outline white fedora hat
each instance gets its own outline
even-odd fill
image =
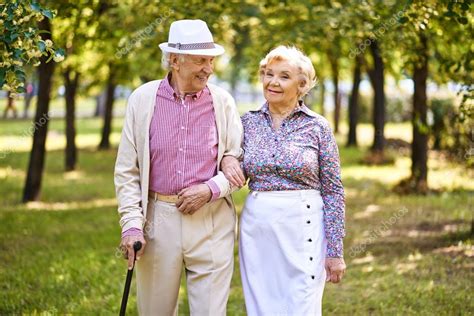
[[[206,23],[201,20],[178,20],[171,24],[169,33],[168,42],[162,43],[159,46],[162,51],[168,53],[214,56],[223,54],[225,50],[222,46],[214,43],[212,35]]]

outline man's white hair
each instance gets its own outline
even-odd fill
[[[162,62],[162,68],[167,71],[171,71],[171,53],[167,52],[163,52],[162,57],[161,64]],[[182,54],[178,54],[180,61],[183,61],[185,57],[186,56]]]

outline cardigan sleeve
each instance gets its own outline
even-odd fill
[[[243,137],[243,129],[239,114],[234,100],[232,96],[224,91],[222,96],[226,119],[225,131],[224,156],[230,155],[239,158],[243,155],[242,145]],[[212,199],[221,198],[231,194],[238,189],[238,187],[232,186],[218,166],[218,173],[207,182],[212,181],[213,185],[217,186],[219,190],[218,197],[214,190]]]
[[[241,120],[234,100],[232,96],[228,95],[227,102],[228,107],[227,116],[227,124],[226,128],[227,132],[226,139],[226,145],[224,153],[224,156],[233,156],[239,159],[243,156],[243,151],[242,147],[243,143],[243,128]]]
[[[138,157],[135,132],[135,122],[134,109],[136,105],[138,96],[133,92],[128,101],[122,133],[117,155],[114,173],[114,180],[118,205],[118,211],[120,218],[120,224],[122,228],[122,233],[131,228],[143,229],[144,221],[141,199],[140,172],[138,164]]]

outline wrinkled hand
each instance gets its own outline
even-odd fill
[[[239,161],[234,157],[232,156],[224,156],[221,162],[221,169],[226,177],[232,185],[236,186],[240,188],[241,187],[245,184],[245,177],[240,165]]]
[[[142,232],[142,234],[138,235],[126,236],[121,239],[120,248],[122,251],[125,259],[128,259],[128,269],[131,270],[134,264],[134,252],[133,245],[136,241],[140,241],[142,243],[142,247],[141,248],[137,253],[136,259],[139,260],[141,256],[142,255],[143,255],[146,243]]]
[[[329,258],[329,257],[325,259],[326,278],[326,282],[339,283],[341,280],[344,274],[346,269],[346,265],[343,258]]]
[[[194,213],[208,202],[209,202],[212,196],[212,192],[207,184],[198,184],[181,190],[178,194],[179,199],[176,205],[178,208],[178,210],[184,214],[192,215]]]

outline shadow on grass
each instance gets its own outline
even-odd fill
[[[45,171],[43,178],[41,197],[41,201],[48,203],[57,202],[83,201],[109,199],[115,198],[113,182],[113,173],[116,154],[116,148],[104,151],[89,148],[79,150],[79,160],[76,170],[72,172],[64,172],[64,151],[60,150],[48,151],[46,155]],[[29,153],[25,152],[20,152],[9,155],[0,161],[0,175],[2,178],[2,185],[0,186],[1,204],[6,207],[17,207],[22,205],[21,201],[29,158]]]

